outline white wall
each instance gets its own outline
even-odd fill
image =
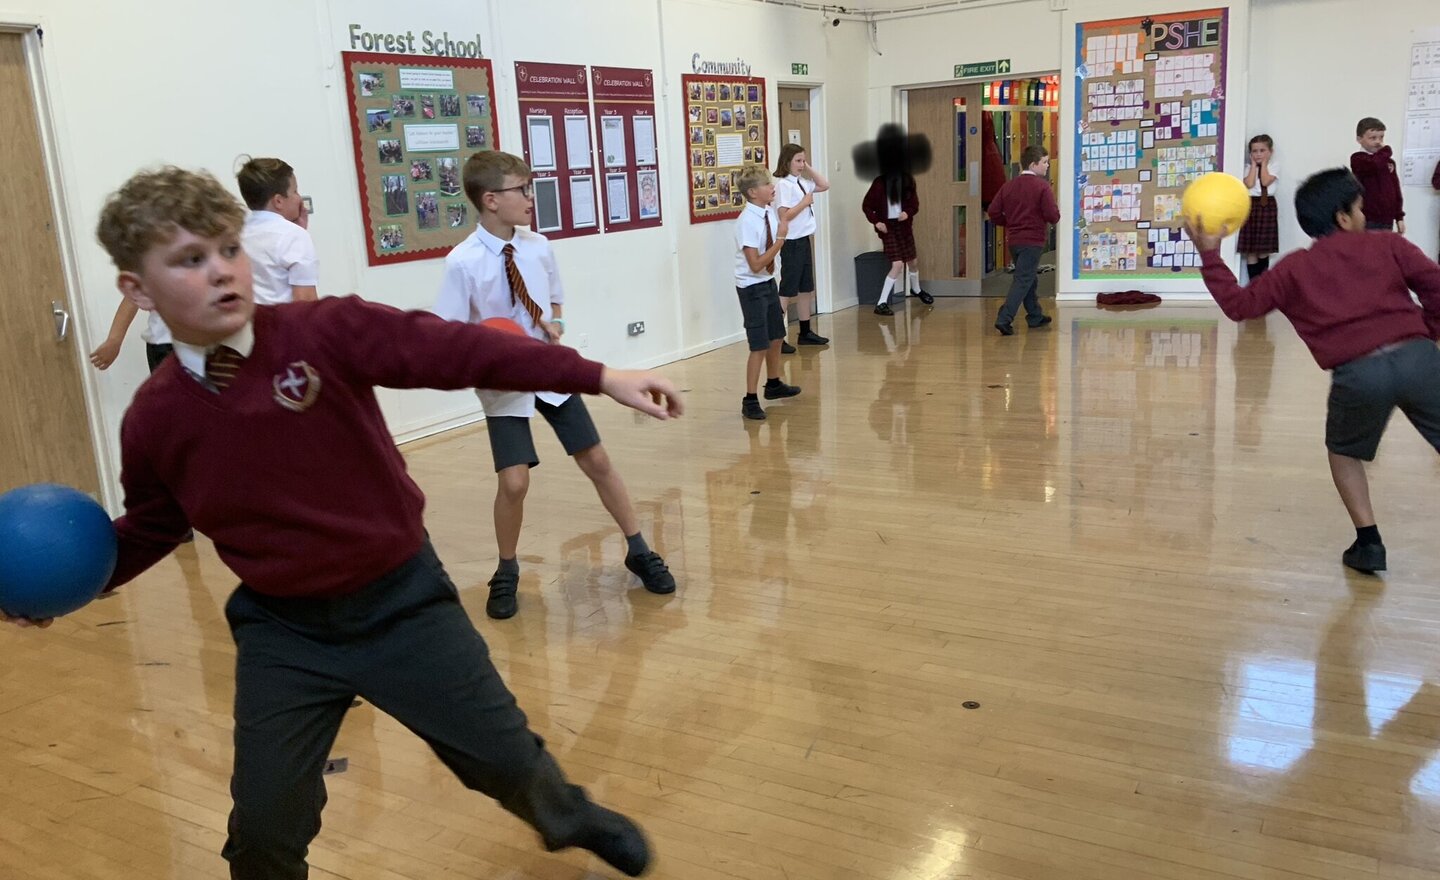
[[[1440,40],[1440,4],[1429,0],[1386,0],[1380,3],[1355,0],[1252,0],[1255,50],[1250,61],[1250,99],[1245,138],[1266,132],[1276,140],[1276,160],[1284,174],[1279,185],[1281,252],[1309,245],[1295,219],[1292,201],[1296,185],[1307,175],[1326,168],[1348,165],[1348,156],[1357,149],[1353,127],[1364,116],[1374,116],[1387,123],[1387,141],[1400,156],[1403,141],[1410,44],[1417,30],[1425,32],[1424,39]],[[1440,238],[1440,197],[1428,186],[1404,188],[1407,238],[1434,256]]]

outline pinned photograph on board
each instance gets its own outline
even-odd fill
[[[386,213],[389,217],[409,214],[408,181],[404,175],[397,174],[382,176],[382,188]]]
[[[716,172],[709,172],[706,176],[705,189],[715,189],[717,184]]]
[[[709,167],[716,167],[716,150],[704,150],[704,166]]]
[[[399,164],[403,162],[404,156],[400,140],[396,139],[382,139],[377,142],[378,161],[382,164]]]
[[[711,128],[706,128],[704,132],[704,142],[708,145],[713,145],[715,142],[715,130]]]
[[[717,88],[714,83],[707,83],[705,86],[705,100],[708,102],[712,102],[716,101],[716,92]]]
[[[693,126],[690,131],[690,140],[691,144],[700,144],[704,143],[704,129],[698,126]]]
[[[445,196],[458,196],[461,192],[460,168],[458,157],[443,157],[438,160],[439,187],[441,194]]]
[[[459,94],[444,94],[439,96],[440,108],[440,115],[446,117],[458,117],[462,115],[462,104]]]
[[[411,179],[417,181],[428,181],[433,179],[433,166],[429,160],[416,160],[411,162],[410,173]]]
[[[711,125],[719,124],[719,109],[711,107],[707,109],[705,122]]]
[[[743,198],[741,194],[736,193],[732,195],[731,205],[737,207],[743,207]]]
[[[358,76],[360,95],[366,97],[371,97],[385,90],[385,82],[384,73],[380,71],[374,72],[360,72]]]
[[[468,110],[471,115],[483,116],[488,114],[488,96],[481,94],[467,94],[466,99]]]
[[[753,161],[753,148],[745,147],[743,153],[744,161],[748,163]]]
[[[367,127],[369,132],[374,132],[378,130],[389,132],[393,130],[392,117],[391,111],[383,109],[366,110],[366,115]]]
[[[438,195],[433,191],[424,191],[416,194],[416,204],[417,224],[420,229],[437,229],[440,225]]]
[[[750,121],[757,123],[763,121],[763,105],[755,104],[750,107]]]
[[[756,103],[760,101],[760,90],[758,85],[748,85],[748,101],[751,103]]]
[[[719,198],[722,202],[728,202],[731,194],[731,177],[727,174],[722,174],[717,181],[717,190]]]
[[[732,126],[733,122],[733,117],[731,109],[726,109],[719,111],[719,125],[727,128]]]
[[[697,189],[703,189],[705,184],[705,172],[695,172],[692,176],[692,188]]]
[[[466,126],[466,144],[468,148],[482,148],[486,146],[486,134],[483,126],[473,125],[475,126]]]
[[[426,94],[421,96],[420,104],[422,117],[426,119],[434,119],[436,116],[436,103],[435,96]]]
[[[746,117],[747,109],[745,105],[741,104],[737,104],[734,108],[734,124],[737,129],[746,129]]]
[[[612,224],[627,223],[631,221],[628,178],[625,173],[606,173],[606,194],[607,222]]]
[[[702,122],[702,107],[698,105],[693,105],[688,108],[689,123],[696,124]]]
[[[763,164],[766,162],[765,153],[765,149],[757,147],[754,153],[754,161],[758,164]]]
[[[723,102],[731,100],[731,88],[729,84],[722,83],[719,87],[719,100]]]
[[[690,101],[698,101],[701,99],[702,91],[701,83],[693,82],[689,84],[688,94]]]
[[[704,195],[697,195],[694,199],[694,206],[695,210],[700,211],[704,210],[706,202]]]
[[[750,141],[757,142],[760,140],[760,130],[758,126],[753,124],[749,126],[747,134]]]
[[[413,118],[415,115],[415,103],[413,95],[395,95],[392,99],[392,113],[395,118]]]
[[[660,210],[658,188],[658,174],[655,170],[637,172],[637,183],[639,195],[638,204],[638,213],[641,220],[657,219],[660,215]]]
[[[447,205],[447,223],[450,228],[465,228],[468,208],[466,204],[462,203],[452,203]]]
[[[703,151],[699,150],[692,150],[691,155],[691,167],[702,167],[704,162],[703,155]]]
[[[404,229],[398,225],[386,225],[378,227],[377,234],[379,249],[383,251],[392,251],[405,247],[405,238]]]
[[[713,208],[720,206],[718,196],[714,194],[711,194],[706,197],[707,206]]]

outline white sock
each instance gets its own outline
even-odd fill
[[[920,290],[920,277],[918,271],[908,271],[909,292],[912,294]]]
[[[878,304],[882,305],[886,303],[891,292],[895,287],[897,280],[896,278],[887,276],[878,300]]]

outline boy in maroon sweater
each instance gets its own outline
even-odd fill
[[[1371,506],[1364,462],[1373,460],[1390,415],[1398,406],[1426,440],[1440,452],[1440,351],[1434,342],[1440,329],[1440,267],[1398,234],[1366,232],[1363,189],[1359,181],[1342,167],[1314,174],[1298,188],[1295,199],[1297,219],[1314,242],[1309,249],[1292,252],[1266,273],[1242,288],[1218,253],[1225,230],[1219,235],[1200,232],[1198,221],[1186,229],[1202,255],[1202,273],[1208,289],[1226,315],[1236,321],[1260,317],[1277,308],[1290,320],[1321,368],[1333,371],[1325,431],[1332,478],[1357,531],[1356,541],[1341,556],[1345,565],[1368,574],[1386,569],[1386,554]],[[1419,296],[1420,306],[1414,305],[1410,291]]]
[[[141,309],[158,311],[173,334],[175,351],[138,391],[121,427],[125,514],[115,522],[120,558],[108,590],[126,583],[172,551],[192,524],[213,539],[218,553],[242,580],[225,609],[237,646],[232,810],[224,852],[233,880],[302,880],[326,796],[321,770],[345,714],[357,694],[417,732],[467,787],[486,793],[539,831],[546,848],[584,847],[633,877],[647,869],[649,846],[633,821],[592,803],[581,788],[569,784],[504,685],[425,534],[422,493],[408,476],[376,402],[373,387],[457,389],[475,387],[604,394],[659,419],[678,416],[682,408],[672,383],[653,374],[611,371],[569,349],[346,297],[276,306],[255,306],[250,264],[239,240],[245,211],[211,175],[167,168],[134,176],[106,203],[97,234],[120,270],[117,285]]]
[[[1021,161],[1024,171],[1002,186],[989,207],[988,214],[993,223],[1007,229],[1007,242],[1013,257],[1014,267],[1012,286],[1000,309],[994,326],[1004,336],[1014,335],[1012,323],[1021,304],[1025,307],[1028,327],[1037,328],[1050,324],[1052,319],[1043,313],[1036,296],[1038,263],[1047,243],[1047,225],[1058,222],[1060,215],[1054,195],[1047,178],[1049,166],[1048,152],[1040,145],[1029,145],[1022,152]]]
[[[1405,230],[1402,190],[1391,148],[1384,144],[1386,126],[1377,118],[1365,117],[1357,125],[1357,141],[1362,149],[1353,153],[1350,159],[1351,170],[1363,186],[1366,228],[1398,232],[1403,235]]]

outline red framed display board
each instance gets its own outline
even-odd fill
[[[515,62],[518,99],[521,106],[523,156],[533,171],[535,191],[533,227],[552,240],[599,233],[588,85],[585,65]]]
[[[599,145],[602,170],[602,198],[605,208],[605,229],[607,233],[662,225],[662,209],[659,173],[653,76],[651,70],[592,66],[593,105],[596,113],[596,141]]]
[[[738,173],[745,164],[769,165],[765,81],[761,78],[694,74],[682,75],[686,112],[685,144],[690,178],[690,216],[692,224],[736,218],[744,206],[744,199],[736,184]]]
[[[374,53],[342,52],[356,167],[370,266],[443,257],[470,233],[477,219],[463,192],[462,171],[465,158],[479,150],[498,149],[498,130],[494,109],[494,76],[489,60]]]

